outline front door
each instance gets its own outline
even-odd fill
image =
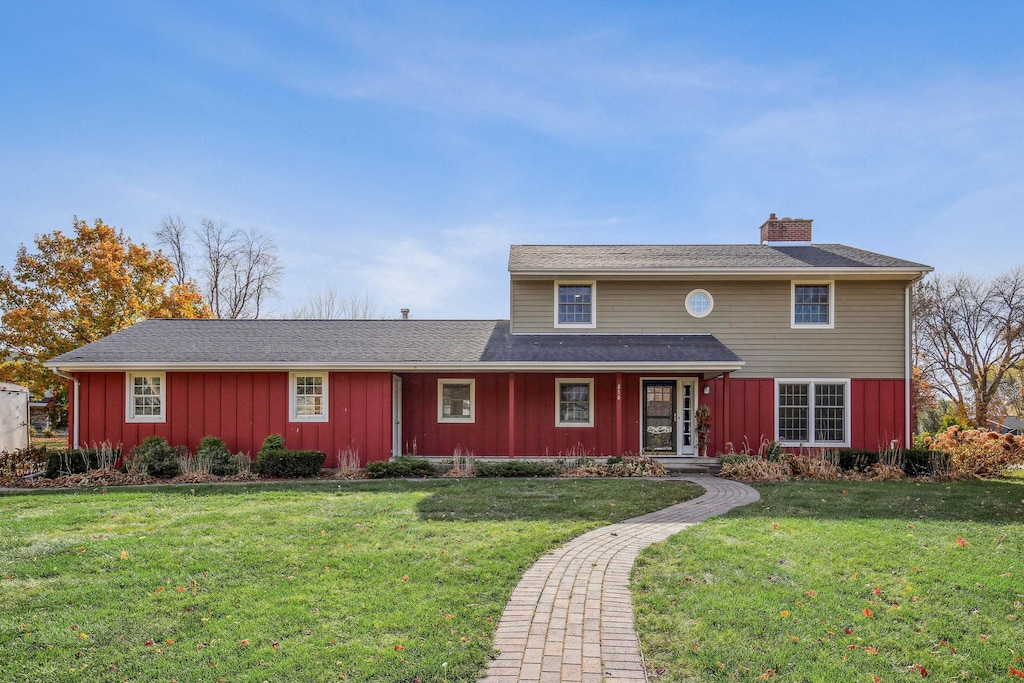
[[[673,380],[643,380],[643,449],[644,453],[673,455],[677,453],[677,382]]]
[[[692,380],[660,379],[644,379],[642,383],[642,448],[644,453],[667,455],[692,455],[696,453],[694,437],[695,400],[696,386]]]

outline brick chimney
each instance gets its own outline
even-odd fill
[[[812,228],[813,219],[791,218],[786,217],[777,218],[775,213],[771,213],[769,219],[760,226],[761,244],[772,242],[811,242]]]

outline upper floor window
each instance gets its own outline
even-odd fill
[[[126,373],[127,410],[126,417],[127,422],[166,422],[166,405],[165,374],[158,372],[147,372],[145,373]]]
[[[792,309],[791,328],[834,328],[834,282],[795,283],[795,281],[792,285]]]
[[[563,427],[593,427],[593,379],[556,379],[556,426]]]
[[[714,305],[714,300],[711,294],[707,290],[701,289],[695,289],[688,293],[685,302],[685,307],[688,313],[693,317],[700,318],[705,317],[711,313]]]
[[[849,380],[777,380],[777,438],[784,443],[806,445],[849,446]]]
[[[291,372],[290,377],[290,421],[318,421],[323,422],[328,420],[328,372]]]
[[[594,282],[555,282],[555,327],[595,327],[596,322],[595,309],[595,290],[596,286]]]
[[[438,423],[471,423],[475,422],[474,406],[475,402],[475,379],[438,379]]]

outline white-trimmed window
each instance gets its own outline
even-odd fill
[[[165,372],[141,372],[139,373],[126,373],[126,421],[134,422],[162,423],[166,421],[166,395]]]
[[[592,427],[594,423],[593,416],[593,406],[594,380],[590,378],[561,378],[556,380],[556,427]]]
[[[776,379],[776,435],[780,442],[790,445],[849,447],[850,443],[850,381],[846,379]]]
[[[815,328],[830,329],[834,327],[834,281],[793,282],[791,289],[791,328]]]
[[[438,423],[475,423],[475,379],[438,379]]]
[[[592,281],[586,282],[563,282],[556,281],[554,287],[554,327],[575,327],[592,328],[596,326],[596,283]]]
[[[297,422],[325,422],[329,420],[328,403],[329,393],[328,372],[290,372],[290,421]]]
[[[704,289],[694,289],[687,294],[685,301],[685,307],[690,316],[697,318],[703,318],[710,314],[714,306],[714,300],[710,292]]]

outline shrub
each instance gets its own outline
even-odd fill
[[[350,446],[337,452],[337,467],[332,476],[339,479],[358,479],[365,478],[365,472],[360,465],[359,451]]]
[[[787,481],[791,475],[791,471],[788,465],[784,463],[770,461],[764,458],[752,458],[746,461],[741,461],[723,465],[720,476],[727,478],[750,481]]]
[[[205,436],[201,440],[195,457],[208,465],[208,473],[216,476],[230,476],[238,473],[238,466],[237,462],[223,440],[212,436]]]
[[[267,450],[261,448],[256,461],[256,467],[258,474],[265,476],[290,478],[316,476],[324,464],[326,454],[320,451],[298,450],[293,451],[284,449]]]
[[[512,459],[507,461],[498,463],[480,462],[476,463],[477,477],[549,477],[558,475],[558,470],[554,465],[546,463]]]
[[[264,451],[268,451],[285,450],[286,448],[283,436],[280,434],[273,434],[266,436],[257,455],[257,459]]]
[[[624,456],[621,462],[610,465],[610,475],[617,477],[657,477],[666,476],[667,473],[665,467],[659,461],[647,456]]]
[[[832,480],[839,479],[843,473],[842,469],[835,463],[838,459],[834,452],[824,452],[816,454],[795,454],[790,456],[787,462],[794,476],[798,478],[821,480]]]
[[[154,477],[174,477],[181,473],[177,451],[170,446],[164,438],[159,436],[151,436],[132,449],[131,456],[132,462],[140,468],[144,473]]]
[[[429,462],[411,456],[401,456],[388,461],[377,461],[368,463],[366,470],[370,479],[414,477],[436,477],[437,471]]]
[[[719,455],[720,464],[723,466],[749,462],[753,459],[751,456],[744,453],[729,453]]]
[[[111,468],[120,456],[120,448],[105,444],[95,448],[85,449],[68,449],[48,452],[46,458],[46,464],[44,476],[49,479],[53,479],[65,474],[81,474],[91,470],[106,468]]]
[[[838,463],[839,467],[846,471],[851,471],[864,472],[872,465],[878,462],[879,458],[879,451],[855,449],[842,449],[838,451],[839,456]]]
[[[964,476],[987,477],[997,476],[1011,466],[1024,464],[1024,436],[1018,436],[977,429],[964,430],[958,425],[954,425],[935,436],[928,445],[948,454],[951,468],[954,473]]]

